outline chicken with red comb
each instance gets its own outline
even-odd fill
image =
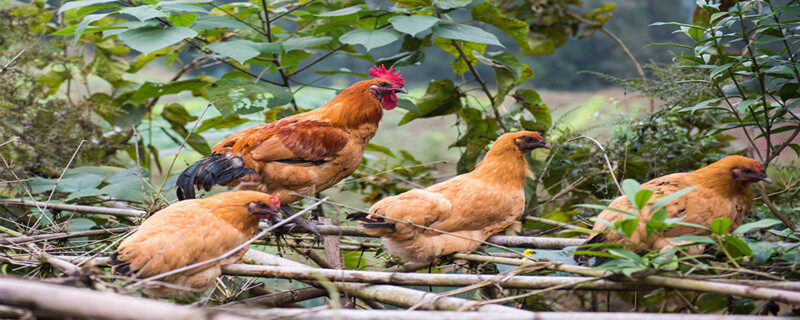
[[[285,212],[291,214],[291,209],[288,205],[313,194],[327,189],[351,174],[359,166],[367,144],[376,132],[384,110],[391,110],[397,106],[397,93],[406,93],[402,76],[392,68],[387,69],[382,66],[372,68],[369,72],[374,78],[358,82],[345,89],[329,102],[315,109],[237,132],[215,145],[210,155],[193,164],[183,171],[177,181],[177,194],[179,199],[195,199],[195,188],[209,190],[214,184],[266,192],[278,197]]]

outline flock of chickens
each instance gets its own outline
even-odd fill
[[[384,109],[391,110],[397,106],[397,93],[406,93],[402,76],[391,68],[375,67],[368,72],[374,79],[357,82],[319,108],[237,132],[215,146],[211,154],[188,167],[176,180],[179,201],[155,213],[142,224],[134,234],[123,240],[112,257],[112,271],[116,274],[143,279],[214,259],[242,245],[255,235],[260,220],[280,221],[284,214],[294,213],[288,205],[332,186],[354,172],[360,163],[367,144],[377,131]],[[524,183],[532,175],[524,155],[538,148],[551,148],[536,131],[509,132],[499,137],[475,170],[423,189],[415,189],[383,199],[372,206],[368,213],[348,215],[348,219],[356,220],[366,233],[382,237],[387,252],[413,262],[429,262],[448,254],[474,250],[490,236],[510,227],[523,213],[525,204]],[[654,179],[641,186],[660,196],[667,195],[687,187],[694,187],[690,193],[667,205],[668,217],[686,217],[683,221],[706,226],[715,218],[728,216],[733,222],[732,228],[737,227],[753,204],[751,183],[768,180],[763,166],[755,160],[740,156],[730,156],[693,172],[672,174]],[[247,246],[228,258],[197,266],[165,277],[143,289],[146,294],[158,297],[183,298],[212,286],[220,273],[221,266],[239,261],[247,249]],[[681,244],[668,241],[672,237],[689,234],[704,235],[708,230],[683,226],[668,229],[663,235],[647,237],[641,221],[631,240],[638,248],[661,249]],[[624,238],[603,224],[596,223],[593,236],[586,243],[621,243]],[[625,218],[619,210],[631,212],[632,204],[622,195],[609,205],[616,210],[602,211],[598,217],[611,222]],[[195,188],[209,190],[214,185],[232,186],[236,191],[224,192],[202,199],[195,199]],[[306,220],[295,220],[295,226],[315,231]]]

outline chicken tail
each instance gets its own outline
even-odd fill
[[[598,266],[607,261],[610,258],[598,256],[585,254],[577,254],[573,256],[573,260],[580,265],[588,265],[594,267]],[[581,246],[578,247],[578,250],[599,252],[602,251],[602,247],[583,247],[586,245],[592,244],[601,243],[605,242],[605,234],[600,233],[589,239]]]
[[[226,154],[211,154],[196,162],[183,171],[177,180],[177,196],[179,200],[190,199],[195,199],[195,188],[210,191],[212,186],[222,184],[245,175],[255,173],[254,171],[245,167],[241,158]]]
[[[109,264],[110,265],[112,274],[119,275],[127,275],[131,274],[130,263],[126,261],[119,260],[118,252],[114,252],[110,258],[111,260]]]
[[[378,217],[372,218],[368,218],[368,214],[363,212],[358,212],[356,213],[348,214],[346,217],[347,220],[352,221],[358,221],[361,226],[366,229],[374,229],[387,228],[392,231],[396,231],[396,227],[394,223],[386,223],[384,218]]]

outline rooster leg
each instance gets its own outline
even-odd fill
[[[316,236],[319,241],[323,241],[323,237],[314,227],[315,224],[301,217],[297,217],[289,225],[289,234],[294,230],[304,230],[310,232]],[[280,207],[287,217],[297,214],[290,206],[286,204],[282,204]]]

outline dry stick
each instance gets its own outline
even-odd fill
[[[272,308],[290,305],[298,302],[327,296],[328,294],[327,290],[314,287],[307,287],[298,289],[269,294],[232,302],[222,306],[225,307],[235,307],[239,306],[254,307],[263,307]]]
[[[52,312],[62,317],[66,316],[80,318],[103,319],[140,319],[144,320],[201,319],[225,320],[242,319],[248,319],[240,316],[176,305],[160,301],[134,297],[108,292],[101,292],[85,289],[62,286],[33,281],[8,278],[0,278],[0,303],[38,311]]]
[[[742,296],[759,299],[779,301],[796,305],[800,304],[800,292],[735,284],[723,283],[680,278],[651,275],[637,278],[632,281],[625,280],[628,282],[686,290],[717,293],[738,296]],[[604,277],[612,274],[607,271],[578,266],[559,264],[552,264],[548,269],[594,277]],[[466,254],[454,254],[452,257],[474,261],[489,262],[512,265],[524,265],[534,263],[526,260]]]
[[[23,199],[0,199],[0,204],[7,204],[37,207],[41,208],[42,206],[47,205],[50,209],[78,212],[97,214],[103,214],[116,216],[137,217],[142,217],[146,215],[145,211],[133,209],[124,209],[116,208],[100,207],[81,205],[55,204],[49,204],[45,202],[27,200]]]
[[[92,230],[72,232],[67,232],[37,235],[33,236],[23,236],[4,238],[0,238],[0,245],[20,244],[30,242],[53,240],[78,237],[85,237],[94,236],[127,232],[134,227],[119,227],[117,228],[113,228],[98,230]]]
[[[682,320],[690,318],[697,320],[758,320],[773,319],[775,317],[744,315],[702,314],[687,315],[683,314],[634,313],[614,312],[531,312],[527,314],[513,313],[485,312],[425,311],[391,310],[380,311],[374,310],[362,310],[342,309],[338,310],[280,309],[242,309],[220,308],[219,310],[244,316],[265,319],[291,319],[302,320],[335,319],[361,320],[374,319],[413,320],[425,319],[430,320],[485,320],[489,319],[494,320],[592,320],[596,319],[613,320]]]
[[[505,288],[524,289],[542,289],[557,286],[586,290],[639,290],[647,288],[638,284],[604,280],[598,280],[592,277],[536,276],[515,276],[504,279],[497,279],[496,275],[452,274],[392,272],[376,271],[342,270],[336,270],[317,268],[309,268],[273,266],[265,266],[242,264],[232,264],[223,266],[222,270],[225,275],[302,280],[317,280],[319,275],[333,282],[339,281],[355,283],[388,284],[407,286],[434,286],[455,287],[468,286],[487,281],[492,281]],[[595,282],[583,284],[588,281]]]
[[[1,74],[7,70],[9,70],[11,65],[19,58],[26,49],[23,49],[10,60],[5,64],[4,64],[2,68],[0,68],[0,74]]]
[[[775,216],[780,220],[788,227],[792,230],[796,232],[797,228],[795,224],[787,217],[782,213],[778,209],[767,196],[765,188],[763,184],[757,183],[757,187],[761,197],[764,202],[770,210],[774,216]]]
[[[215,258],[193,264],[163,273],[143,279],[131,285],[132,288],[136,288],[149,281],[160,279],[165,277],[204,265],[225,259],[247,247],[254,241],[259,239],[268,233],[277,228],[290,222],[296,218],[320,205],[329,198],[327,197],[311,205],[283,220],[263,230],[254,236],[249,240],[221,255]]]
[[[401,307],[408,307],[426,298],[439,296],[435,294],[406,288],[388,285],[376,285],[333,282],[332,285],[340,291],[359,298],[367,300],[372,300]],[[273,265],[300,268],[314,269],[306,265],[259,251],[251,249],[245,255],[243,261],[265,265]],[[458,298],[446,297],[441,297],[421,306],[426,309],[435,309],[454,310],[466,306],[471,306],[477,303],[474,301],[470,301]],[[509,307],[493,305],[479,307],[479,311],[486,311],[510,313],[520,316],[530,315],[532,313]]]

